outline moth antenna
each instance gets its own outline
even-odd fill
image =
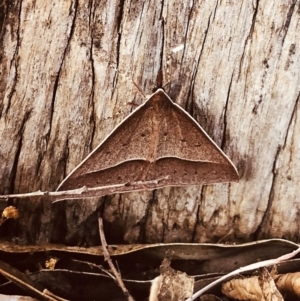
[[[128,80],[130,81],[131,80],[139,92],[141,94],[146,98],[145,94],[143,92],[140,88],[135,82],[133,79],[133,77],[125,76],[127,75],[123,72],[120,72],[119,69],[114,66],[112,65],[114,64],[110,64],[109,67],[113,69],[117,74],[128,81]],[[115,64],[117,63],[112,62]]]
[[[132,78],[132,81],[134,85],[140,93],[142,95],[143,95],[144,98],[148,98],[146,96],[140,88],[134,81]]]
[[[130,105],[136,108],[140,105],[132,101],[129,101],[125,103],[128,105]],[[127,185],[127,186],[131,186],[129,185],[131,184]],[[125,186],[127,184],[126,182]]]
[[[171,85],[171,82],[167,82],[162,88],[164,90],[166,89],[164,88]]]

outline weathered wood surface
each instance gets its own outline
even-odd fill
[[[226,236],[226,240],[250,240],[266,237],[284,237],[298,241],[299,223],[298,217],[300,174],[300,120],[299,115],[300,67],[300,2],[295,0],[233,2],[229,1],[105,1],[22,1],[4,2],[1,37],[0,168],[1,193],[14,193],[38,190],[55,190],[63,178],[88,155],[133,108],[133,103],[139,104],[144,101],[133,82],[137,84],[146,94],[150,94],[154,86],[157,72],[162,66],[170,97],[193,115],[213,139],[235,163],[241,176],[241,183],[182,188],[167,188],[152,192],[132,193],[82,201],[75,200],[53,205],[47,200],[15,200],[21,215],[16,234],[25,241],[52,241],[75,244],[82,243],[90,244],[99,243],[97,216],[103,212],[108,242],[170,242],[175,241],[214,242]],[[184,45],[183,50],[175,51],[178,45]]]

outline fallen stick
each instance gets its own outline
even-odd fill
[[[85,197],[102,196],[110,194],[117,193],[119,188],[124,187],[128,187],[128,191],[140,189],[139,190],[147,189],[147,186],[152,185],[156,185],[161,181],[168,177],[161,178],[149,181],[140,181],[129,183],[118,184],[98,187],[89,188],[85,186],[77,189],[71,190],[50,192],[48,191],[43,191],[39,190],[34,192],[27,193],[15,194],[0,195],[0,199],[19,198],[39,197],[46,196],[50,197],[54,199],[54,201],[57,199],[61,200],[65,198],[71,199],[72,197],[77,198],[82,195],[83,199]],[[155,189],[152,186],[151,189]]]
[[[199,297],[200,296],[205,292],[219,283],[223,282],[223,281],[228,279],[243,272],[249,271],[268,266],[273,265],[279,264],[281,262],[289,259],[293,257],[297,254],[300,253],[300,246],[299,248],[292,252],[281,256],[275,259],[270,259],[255,263],[242,267],[227,274],[212,282],[197,292],[191,297],[185,300],[186,301],[192,301]]]
[[[128,301],[134,301],[133,297],[132,297],[124,284],[122,280],[121,275],[117,270],[114,265],[110,257],[109,253],[107,249],[107,245],[104,233],[103,226],[103,222],[102,218],[99,218],[98,220],[100,237],[103,251],[104,258],[107,262],[114,276],[117,283],[122,290]]]

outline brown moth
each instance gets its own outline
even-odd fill
[[[96,149],[89,154],[63,181],[56,191],[74,190],[82,187],[93,188],[107,186],[106,192],[88,191],[71,198],[80,198],[106,194],[151,189],[168,186],[199,185],[226,182],[238,182],[239,178],[237,170],[231,161],[211,139],[196,121],[178,105],[174,103],[162,89],[158,89],[149,98],[118,125]]]

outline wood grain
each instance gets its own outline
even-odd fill
[[[133,81],[146,93],[151,93],[159,68],[163,70],[167,94],[178,104],[190,113],[237,167],[242,180],[238,183],[181,188],[165,188],[156,192],[131,193],[82,202],[72,201],[54,207],[43,201],[21,201],[17,204],[20,214],[17,234],[26,241],[46,241],[51,236],[53,240],[68,243],[85,242],[89,244],[99,243],[92,229],[97,228],[97,219],[85,224],[100,207],[104,215],[104,222],[109,224],[108,241],[120,242],[215,241],[225,236],[230,240],[250,240],[266,237],[284,237],[298,241],[299,223],[298,215],[299,201],[298,193],[300,184],[299,134],[300,49],[297,45],[300,38],[299,1],[292,0],[266,1],[246,1],[235,3],[231,1],[169,1],[165,2],[135,1],[110,1],[104,2],[80,0],[76,1],[37,1],[34,6],[30,1],[12,1],[10,6],[4,7],[3,28],[1,39],[0,164],[0,187],[3,194],[41,190],[52,191],[133,109],[127,102],[142,104],[144,100],[135,87]],[[171,51],[179,45],[185,45],[181,51]]]

